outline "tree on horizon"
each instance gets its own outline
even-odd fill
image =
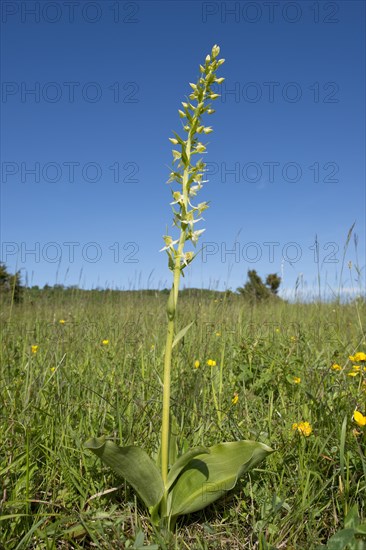
[[[247,276],[249,278],[243,287],[239,287],[237,290],[243,297],[253,302],[267,300],[274,297],[278,298],[277,294],[281,282],[281,278],[276,273],[270,274],[267,277],[265,283],[255,270],[248,270]]]

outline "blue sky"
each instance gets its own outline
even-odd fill
[[[166,183],[172,158],[169,137],[182,126],[177,111],[190,91],[188,83],[197,81],[199,65],[217,42],[226,61],[219,74],[226,79],[210,120],[215,132],[207,136],[209,180],[199,199],[211,201],[200,227],[206,229],[200,244],[206,247],[186,272],[185,286],[235,289],[245,281],[248,269],[255,269],[263,277],[274,271],[283,276],[283,288],[291,293],[298,277],[308,293],[317,286],[318,266],[323,293],[339,290],[344,243],[353,221],[358,239],[358,258],[352,237],[345,258],[342,286],[347,290],[357,285],[355,270],[347,267],[348,260],[362,268],[362,287],[365,279],[365,2],[315,2],[306,0],[293,2],[106,1],[2,2],[2,24],[1,259],[11,270],[20,269],[29,284],[79,284],[83,287],[160,288],[171,285],[165,252],[161,254],[162,236],[171,225],[170,192]],[[315,260],[315,235],[319,243],[319,265]]]

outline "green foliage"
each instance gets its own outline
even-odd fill
[[[161,412],[161,359],[165,344],[165,295],[159,293],[66,291],[56,296],[41,292],[39,299],[14,309],[9,323],[10,304],[0,310],[2,345],[0,374],[0,547],[13,550],[18,547],[36,550],[95,547],[104,550],[134,547],[139,532],[144,532],[144,545],[157,545],[160,549],[189,548],[200,550],[222,550],[240,548],[243,540],[249,548],[284,548],[315,549],[329,540],[344,524],[344,515],[357,503],[361,526],[366,520],[366,432],[351,419],[356,408],[366,415],[365,393],[362,389],[366,371],[348,377],[353,368],[347,356],[366,350],[363,321],[366,317],[366,302],[301,304],[270,300],[245,309],[240,295],[226,301],[224,293],[205,293],[180,296],[179,322],[183,328],[195,319],[195,323],[175,348],[172,376],[172,400],[178,456],[183,456],[190,448],[214,446],[219,440],[228,441],[257,439],[277,450],[240,480],[234,489],[201,511],[178,518],[175,541],[171,544],[151,525],[148,513],[127,482],[120,479],[91,452],[83,449],[85,434],[100,434],[124,445],[142,447],[154,462],[158,462],[159,436],[157,425]],[[310,421],[314,432],[306,438],[292,430],[293,422]],[[221,419],[219,423],[212,389],[216,392]],[[207,366],[206,359],[216,359],[217,367]],[[31,345],[40,345],[36,354],[31,354]],[[237,404],[231,403],[235,391],[239,394]],[[333,363],[338,363],[343,370],[332,370]],[[302,379],[297,385],[292,382],[294,375]],[[109,338],[109,345],[103,346],[102,339]],[[193,368],[197,358],[201,366]],[[342,431],[345,415],[348,423]]]
[[[1,288],[5,286],[7,284],[9,277],[9,273],[8,273],[5,265],[1,263],[0,264],[0,286]]]
[[[194,512],[202,509],[209,505],[235,486],[237,481],[242,475],[256,466],[273,451],[267,446],[261,443],[253,441],[238,441],[221,443],[207,449],[209,454],[198,454],[187,464],[178,477],[170,493],[170,512],[173,517]]]
[[[0,294],[8,300],[12,301],[15,303],[19,303],[22,301],[23,297],[24,288],[21,281],[21,275],[19,270],[13,275],[8,272],[4,264],[0,263]]]
[[[344,528],[338,531],[329,539],[326,546],[319,546],[316,550],[366,550],[366,522],[362,523],[359,517],[357,505],[354,505],[350,510],[345,519],[345,524]]]
[[[282,279],[276,274],[269,274],[266,279],[266,283],[264,284],[261,278],[257,273],[256,270],[248,270],[248,280],[243,287],[239,287],[237,290],[244,298],[253,303],[276,297]]]
[[[102,436],[101,438],[92,438],[85,443],[85,447],[93,452],[108,466],[118,475],[126,479],[135,490],[148,508],[154,507],[161,499],[164,491],[164,487],[159,470],[143,449],[133,446],[121,447],[110,441],[106,441]]]
[[[175,526],[175,521],[178,516],[198,511],[204,508],[222,496],[234,487],[238,479],[245,473],[257,465],[269,454],[274,451],[265,445],[254,441],[239,441],[219,444],[209,448],[198,448],[192,449],[183,455],[174,463],[170,469],[166,486],[167,496],[166,503],[164,499],[164,486],[161,474],[155,465],[142,449],[132,446],[120,447],[102,438],[93,438],[85,443],[85,447],[89,449],[95,454],[118,475],[126,479],[135,490],[151,513],[153,522],[158,525],[161,519],[168,519],[171,526]]]
[[[280,277],[276,274],[269,274],[266,279],[266,285],[270,290],[273,294],[277,294],[278,292],[279,287],[281,283],[281,277]]]
[[[188,464],[193,459],[197,457],[197,455],[207,454],[211,451],[202,447],[197,447],[192,449],[191,449],[184,454],[174,462],[169,472],[168,476],[167,485],[167,489],[170,490],[173,484],[177,479],[183,470]]]
[[[173,348],[182,340],[188,331],[192,326],[194,322],[192,322],[187,325],[187,326],[180,330],[176,336],[175,337],[173,342],[172,347]]]

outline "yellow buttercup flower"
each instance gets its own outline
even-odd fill
[[[237,404],[239,399],[238,392],[234,392],[234,394],[232,400],[232,404],[235,405]]]
[[[354,365],[352,368],[354,369],[352,370],[357,372],[361,370],[361,366],[359,365]]]
[[[39,345],[38,347],[38,345],[33,345],[32,344],[31,349],[32,354],[36,354],[38,350]]]
[[[56,368],[54,367],[52,367],[50,368],[51,372],[55,372]]]
[[[296,384],[299,384],[301,382],[301,378],[299,377],[294,376],[293,378],[293,382]]]
[[[208,359],[207,362],[207,366],[211,366],[212,367],[216,366],[216,361],[211,359]]]
[[[358,352],[353,356],[349,356],[349,359],[353,362],[359,362],[366,361],[366,354],[363,352]]]
[[[109,340],[108,339],[104,339],[102,342],[102,346],[103,345],[105,346],[109,344]]]
[[[347,374],[347,375],[351,377],[353,377],[357,376],[358,372],[356,371],[352,371]]]
[[[305,421],[307,422],[294,423],[292,426],[292,430],[297,431],[302,435],[306,437],[310,436],[310,435],[312,432],[312,428],[309,422]]]
[[[64,319],[60,319],[59,322],[61,324],[65,324],[65,320]]]
[[[196,369],[199,368],[200,365],[200,361],[199,360],[195,360],[194,364],[194,368]]]
[[[366,416],[365,416],[361,413],[359,411],[355,410],[353,416],[353,418],[357,424],[361,427],[362,427],[366,426]]]
[[[343,369],[342,368],[338,363],[337,365],[336,363],[332,365],[331,368],[331,369],[335,371],[339,371]]]

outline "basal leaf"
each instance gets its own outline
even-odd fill
[[[152,507],[159,503],[165,490],[160,472],[155,464],[143,449],[135,446],[131,446],[121,447],[112,442],[102,438],[92,438],[87,441],[84,446],[89,449],[95,454],[118,475],[124,478],[136,491],[148,508]]]
[[[208,448],[209,454],[201,454],[197,455],[189,461],[181,472],[171,490],[171,495],[169,511],[172,517],[197,511],[207,506],[219,498],[227,491],[234,487],[239,477],[262,461],[273,450],[264,444],[253,441],[238,441],[236,442],[221,443],[212,447]]]
[[[176,479],[180,473],[191,460],[198,455],[207,454],[211,451],[203,447],[197,447],[190,450],[180,457],[173,465],[168,474],[167,485],[167,491],[171,487]]]

